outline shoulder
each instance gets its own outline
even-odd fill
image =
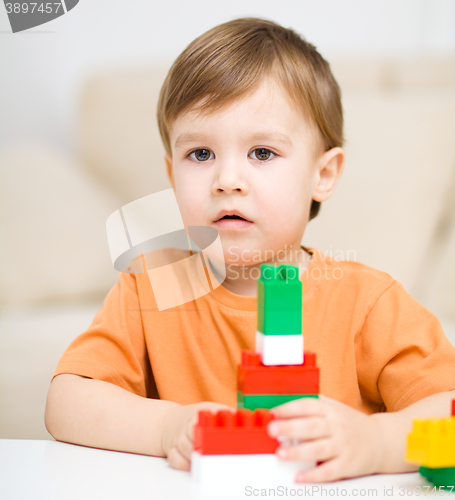
[[[137,293],[142,304],[151,310],[165,310],[186,303],[208,292],[207,279],[204,271],[203,262],[197,252],[171,247],[167,247],[147,252],[138,257],[141,261],[140,271],[135,273],[135,280],[137,284]]]
[[[324,290],[325,293],[329,292],[338,294],[346,299],[350,296],[357,300],[361,299],[363,301],[372,303],[378,299],[383,293],[399,284],[389,273],[375,268],[364,263],[354,260],[348,252],[343,255],[343,252],[324,253],[318,249],[309,247],[309,249],[313,254],[310,265],[307,270],[308,271],[307,278],[313,288]]]
[[[344,256],[327,254],[317,249],[311,248],[313,252],[312,262],[306,271],[306,281],[303,285],[307,292],[306,296],[310,298],[313,294],[317,302],[324,303],[330,303],[330,307],[342,314],[352,314],[356,312],[359,317],[365,318],[373,308],[386,297],[394,295],[394,291],[398,286],[400,295],[408,295],[404,289],[389,273],[350,258],[340,258]]]

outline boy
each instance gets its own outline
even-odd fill
[[[449,344],[436,317],[411,297],[397,281],[385,273],[353,261],[334,261],[315,249],[300,246],[306,226],[335,188],[344,168],[342,108],[339,89],[324,58],[297,34],[270,21],[246,17],[217,26],[193,41],[175,61],[163,86],[158,105],[158,121],[165,148],[167,170],[185,226],[210,226],[219,231],[226,263],[226,279],[220,287],[190,303],[159,312],[146,274],[121,274],[89,329],[70,345],[58,365],[48,395],[45,420],[48,430],[56,439],[90,446],[166,457],[174,468],[189,469],[193,428],[198,410],[235,407],[236,369],[242,349],[253,349],[256,324],[256,282],[262,262],[288,262],[299,266],[303,283],[305,348],[317,353],[321,376],[321,398],[297,400],[274,409],[277,419],[269,424],[269,435],[298,439],[297,444],[277,449],[280,458],[318,461],[316,468],[299,473],[298,481],[319,482],[380,472],[416,471],[417,467],[404,463],[404,442],[414,416],[447,416],[455,387],[455,349]]]

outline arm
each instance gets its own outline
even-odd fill
[[[164,456],[160,439],[165,420],[169,412],[180,405],[166,401],[147,399],[136,395],[110,383],[70,374],[61,374],[54,379],[50,387],[46,403],[45,424],[48,431],[57,440],[99,448],[160,456]]]
[[[177,468],[188,469],[191,455],[193,426],[199,409],[227,408],[223,405],[205,402],[182,406],[174,402],[157,399],[158,394],[152,372],[145,337],[137,281],[142,280],[142,299],[153,308],[155,304],[150,285],[145,276],[120,273],[118,282],[108,294],[102,308],[97,314],[89,328],[75,339],[62,356],[49,390],[45,413],[45,425],[52,436],[58,440],[98,448],[167,457],[170,465]]]
[[[413,418],[426,417],[450,416],[451,401],[455,396],[455,390],[447,392],[433,394],[399,411],[367,415],[333,399],[322,396],[318,399],[305,398],[286,403],[271,410],[277,418],[268,424],[268,432],[273,437],[283,436],[298,441],[289,443],[283,442],[277,450],[278,457],[284,459],[322,462],[315,467],[299,473],[296,480],[303,482],[322,482],[377,473],[388,473],[409,472],[418,470],[418,466],[404,462],[406,435],[411,431]]]
[[[455,397],[455,390],[451,391],[435,394],[422,399],[397,412],[373,414],[369,417],[377,421],[382,438],[383,446],[383,458],[380,464],[377,472],[382,473],[407,472],[418,470],[418,466],[404,462],[405,452],[406,436],[412,429],[412,422],[414,418],[450,417],[451,402]]]
[[[50,434],[57,440],[98,448],[157,456],[167,456],[172,466],[184,469],[189,468],[189,459],[192,448],[192,429],[200,409],[227,409],[224,405],[206,402],[183,406],[175,402],[144,398],[110,383],[70,374],[61,374],[54,378],[48,393],[45,412],[45,425]]]

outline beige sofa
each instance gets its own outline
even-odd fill
[[[438,315],[455,318],[455,265],[450,257],[455,249],[454,208],[455,178],[455,64],[453,60],[403,61],[378,60],[332,61],[332,68],[342,88],[346,122],[347,158],[345,172],[331,199],[324,203],[319,216],[309,224],[303,242],[335,255],[347,256],[384,270],[402,282],[409,291]],[[20,144],[3,148],[0,159],[2,166],[3,237],[1,243],[0,304],[28,304],[65,298],[102,297],[115,279],[107,248],[105,224],[108,215],[124,203],[169,187],[163,159],[164,152],[156,125],[156,101],[168,67],[125,67],[90,75],[75,98],[77,155],[71,156],[49,144]]]

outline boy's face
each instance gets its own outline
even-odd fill
[[[318,131],[291,106],[287,97],[273,80],[266,80],[254,93],[213,114],[198,115],[193,111],[185,112],[177,118],[172,127],[171,134],[172,159],[166,157],[168,172],[185,226],[209,226],[218,229],[227,264],[249,265],[268,260],[281,249],[298,251],[308,220],[312,198],[322,202],[330,195],[342,170],[342,162],[335,158],[338,167],[328,173],[324,169],[334,156],[323,152]],[[221,219],[224,212],[237,214],[248,221]]]

